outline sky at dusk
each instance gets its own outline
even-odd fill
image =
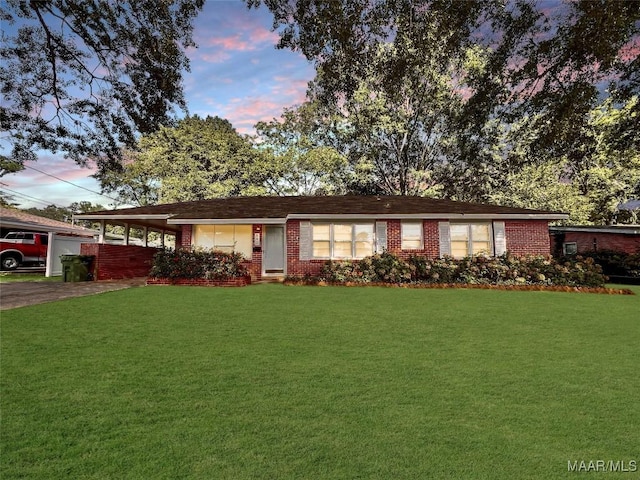
[[[314,77],[314,68],[301,54],[275,48],[279,34],[271,31],[272,15],[266,8],[248,10],[243,2],[228,0],[208,0],[203,10],[195,21],[194,38],[199,48],[187,51],[191,62],[191,71],[184,74],[184,85],[189,114],[217,116],[228,119],[240,133],[250,134],[258,121],[279,117],[283,108],[298,104],[304,101],[307,83]],[[67,206],[74,202],[87,201],[110,208],[114,200],[84,190],[100,191],[99,183],[90,177],[92,170],[78,166],[72,161],[43,151],[37,162],[26,164],[27,168],[23,171],[0,178],[0,189],[13,196],[20,208],[43,208],[47,205]],[[59,179],[40,173],[38,169]],[[61,180],[86,188],[78,188]]]

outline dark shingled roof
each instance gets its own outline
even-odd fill
[[[186,202],[95,212],[90,215],[145,215],[164,214],[172,216],[172,221],[180,219],[215,219],[282,218],[295,214],[302,215],[379,215],[444,214],[516,215],[556,216],[562,213],[475,203],[471,203],[411,196],[309,196],[265,197],[237,197]]]

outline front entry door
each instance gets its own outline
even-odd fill
[[[280,274],[284,273],[285,252],[284,251],[284,226],[265,226],[264,237],[263,266],[265,274]]]

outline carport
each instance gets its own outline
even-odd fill
[[[126,209],[114,211],[99,212],[75,215],[73,219],[94,221],[99,224],[97,235],[97,243],[81,245],[81,254],[94,256],[93,275],[96,280],[107,280],[143,277],[148,275],[153,257],[159,249],[169,246],[179,245],[181,237],[181,227],[167,224],[167,220],[171,215],[164,213],[134,214],[128,214]],[[108,225],[123,227],[124,233],[120,238],[108,233]],[[159,236],[158,241],[150,242],[150,234],[155,233]],[[131,234],[134,230],[141,234],[137,236]]]

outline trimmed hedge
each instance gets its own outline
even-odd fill
[[[172,250],[168,249],[160,251],[155,255],[149,276],[154,278],[224,280],[235,278],[244,277],[248,275],[246,268],[241,263],[244,257],[238,253],[227,253],[219,251],[212,251],[203,249],[189,250]]]
[[[420,256],[411,256],[406,261],[390,253],[386,252],[368,257],[358,261],[326,261],[319,279],[330,283],[392,283],[396,284],[409,283],[441,284],[528,285],[602,287],[606,280],[601,267],[591,258],[577,257],[560,262],[550,257],[537,256],[515,257],[507,254],[499,257],[485,257],[481,256],[456,259],[449,257],[433,259]]]

